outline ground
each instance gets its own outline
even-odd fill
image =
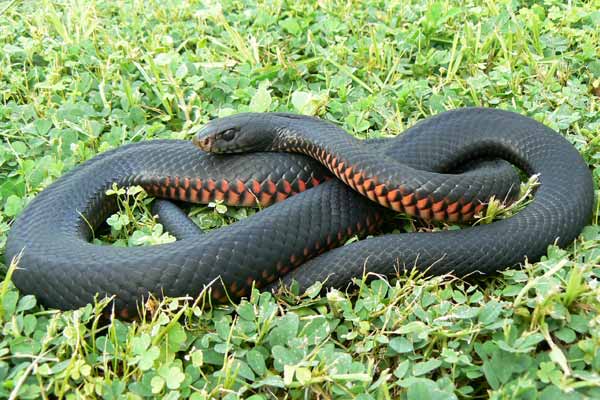
[[[600,177],[600,4],[597,0],[528,2],[512,1],[270,1],[228,0],[220,2],[176,1],[27,1],[0,1],[0,255],[12,222],[31,198],[63,173],[100,152],[131,142],[157,138],[191,138],[193,131],[211,118],[243,111],[288,111],[316,115],[335,122],[360,138],[396,135],[422,118],[462,106],[486,106],[517,111],[549,125],[573,143],[591,167],[596,183]],[[304,294],[277,296],[255,292],[247,301],[222,307],[201,307],[202,303],[176,298],[157,304],[151,318],[137,322],[99,321],[105,302],[68,312],[43,309],[32,296],[19,293],[9,281],[14,265],[2,267],[4,282],[0,287],[0,398],[204,398],[439,399],[478,398],[511,399],[600,398],[600,240],[598,202],[594,216],[577,241],[567,249],[549,248],[547,258],[472,284],[451,276],[426,278],[409,274],[396,280],[363,284],[358,292],[318,294],[318,286]],[[112,239],[124,246],[169,239],[126,210],[110,220]],[[216,205],[196,210],[196,219],[207,228],[244,216],[245,212]]]

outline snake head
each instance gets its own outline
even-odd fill
[[[277,129],[276,125],[268,113],[242,113],[213,120],[208,123],[196,134],[192,140],[195,145],[204,151],[217,154],[269,151],[272,147],[273,143],[277,136]]]

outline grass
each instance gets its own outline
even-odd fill
[[[130,142],[158,138],[188,138],[199,125],[215,117],[243,111],[291,111],[318,115],[333,121],[360,138],[396,135],[422,118],[459,106],[480,105],[519,111],[553,127],[575,145],[589,164],[597,183],[600,177],[600,4],[597,0],[561,2],[475,1],[431,1],[307,2],[228,0],[220,2],[67,0],[34,2],[0,0],[0,254],[13,220],[33,196],[63,173],[100,152]],[[356,293],[332,291],[321,297],[316,286],[305,293],[254,294],[240,303],[221,307],[208,306],[206,293],[197,299],[172,299],[151,303],[152,317],[132,323],[100,319],[108,304],[102,301],[75,311],[44,310],[32,296],[19,293],[9,281],[16,264],[3,266],[4,281],[0,287],[0,399],[75,398],[138,399],[145,398],[354,399],[580,399],[600,397],[600,233],[598,204],[592,222],[569,249],[550,247],[544,260],[473,283],[450,276],[427,278],[408,273],[397,280],[362,283]],[[214,205],[194,211],[197,222],[211,228],[244,217],[243,212]],[[111,228],[117,242],[123,229],[143,242],[169,240],[147,220],[132,228],[115,217]],[[135,192],[129,193],[145,208],[147,199]],[[132,209],[121,213],[139,222]]]

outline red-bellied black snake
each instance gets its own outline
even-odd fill
[[[317,280],[327,280],[329,285],[341,286],[365,270],[391,275],[399,267],[429,269],[431,273],[465,274],[475,271],[490,273],[522,262],[526,256],[533,261],[545,254],[549,244],[568,245],[591,217],[593,198],[592,178],[589,169],[576,149],[562,136],[535,120],[507,111],[478,108],[450,111],[425,120],[395,138],[362,144],[336,126],[314,118],[281,114],[243,114],[210,122],[197,139],[199,146],[210,147],[220,140],[222,150],[231,132],[272,134],[275,141],[262,150],[296,151],[315,157],[327,168],[305,156],[271,152],[233,155],[209,155],[186,141],[149,141],[128,145],[102,154],[76,168],[43,190],[14,222],[6,246],[6,262],[22,252],[19,266],[12,278],[24,293],[34,293],[46,307],[75,308],[90,302],[96,293],[114,295],[122,316],[133,315],[137,303],[149,293],[174,296],[195,295],[219,276],[232,297],[247,296],[253,284],[261,288],[278,280],[295,278],[304,288]],[[183,222],[184,228],[173,227],[177,242],[141,248],[122,248],[90,244],[92,233],[115,209],[115,201],[104,193],[114,182],[121,186],[141,185],[153,196],[193,202],[220,200],[232,205],[267,205],[283,200],[238,223],[204,234]],[[490,195],[509,196],[512,173],[501,167],[479,166],[457,174],[463,164],[492,158],[504,158],[528,174],[539,174],[540,184],[530,205],[512,217],[486,225],[432,233],[387,234],[333,249],[354,235],[375,232],[385,210],[374,202],[424,218],[457,221],[471,218]],[[225,296],[222,289],[215,285],[212,296],[221,299]],[[243,137],[237,149],[246,150]],[[329,170],[342,179],[330,179]],[[175,212],[174,220],[186,220]]]

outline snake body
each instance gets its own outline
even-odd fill
[[[534,262],[546,253],[549,243],[564,246],[573,241],[592,215],[593,187],[590,171],[576,149],[555,131],[529,118],[506,111],[478,108],[470,108],[443,113],[419,123],[396,138],[364,143],[355,142],[334,125],[313,118],[276,114],[248,115],[209,122],[208,132],[226,132],[231,128],[273,132],[276,140],[263,150],[297,152],[312,156],[268,152],[233,155],[206,154],[187,141],[150,141],[128,145],[102,154],[69,172],[41,192],[12,225],[6,248],[6,262],[20,254],[19,266],[12,279],[23,292],[36,294],[43,305],[66,309],[86,305],[96,294],[113,295],[123,318],[134,314],[139,301],[148,294],[173,296],[196,295],[207,285],[219,277],[233,298],[248,295],[253,282],[260,288],[279,280],[296,279],[302,288],[325,278],[330,286],[342,286],[367,270],[391,276],[399,267],[429,269],[431,273],[453,272],[463,275],[477,270],[487,274],[523,262],[525,257]],[[140,184],[153,196],[193,202],[220,200],[232,205],[275,204],[242,221],[219,230],[203,234],[190,227],[176,229],[177,242],[142,248],[122,248],[90,244],[93,232],[115,209],[115,202],[104,193],[114,182],[121,186]],[[429,219],[461,220],[471,218],[488,196],[511,197],[515,173],[492,161],[475,162],[492,158],[506,159],[528,174],[539,174],[540,184],[530,205],[512,217],[488,225],[431,233],[389,234],[338,247],[350,237],[375,232],[386,211],[385,206]],[[222,301],[226,293],[216,285],[211,294]],[[329,178],[329,171],[346,182]]]

